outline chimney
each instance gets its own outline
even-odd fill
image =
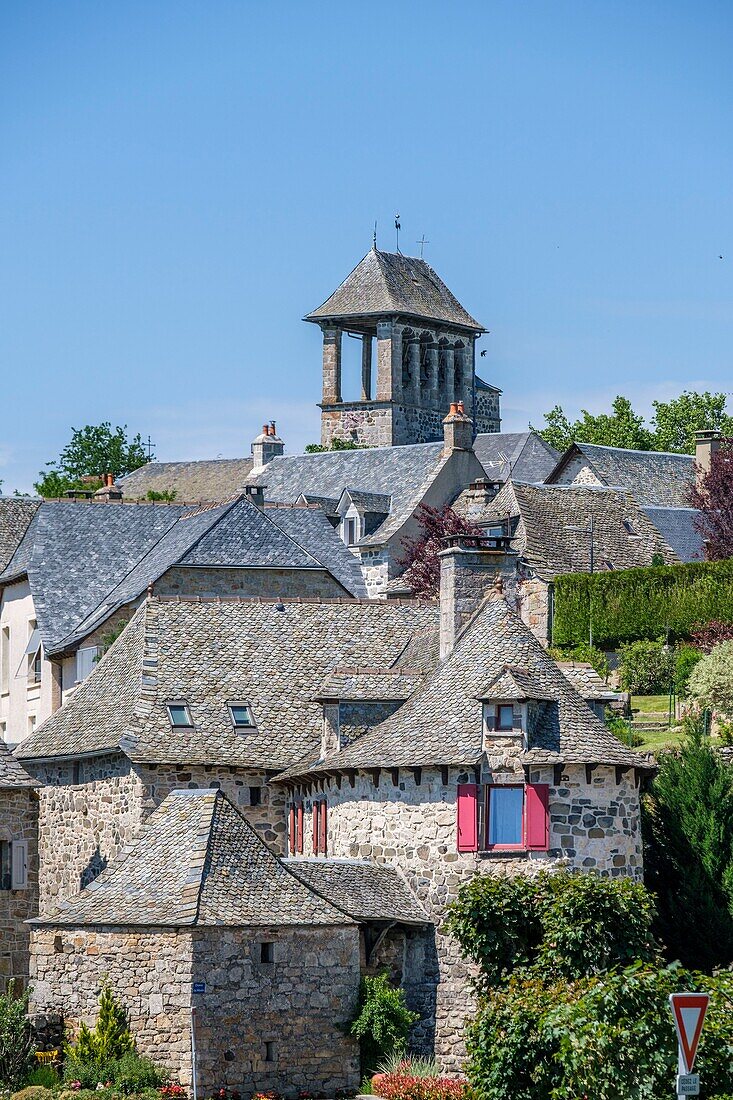
[[[264,508],[264,493],[266,486],[258,485],[245,485],[243,491],[245,496],[251,503],[260,508]]]
[[[261,433],[255,439],[251,445],[251,450],[253,457],[253,473],[265,467],[273,457],[284,454],[284,442],[277,436],[275,422],[271,420],[270,424],[264,424]]]
[[[450,453],[457,450],[470,451],[473,447],[473,423],[470,417],[466,416],[463,401],[451,403],[449,413],[443,421],[444,443],[444,453]]]
[[[321,751],[321,759],[325,759],[341,749],[340,726],[340,707],[339,700],[323,700],[323,709]]]
[[[114,475],[106,472],[103,476],[103,485],[96,490],[93,495],[93,499],[96,501],[108,502],[113,501],[121,501],[123,496],[123,492],[121,487],[115,484]]]
[[[517,553],[512,550],[507,536],[485,537],[454,535],[443,539],[445,548],[439,552],[440,564],[440,656],[441,660],[450,654],[461,631],[487,595],[494,592],[498,598],[510,597],[507,601],[512,607],[512,597],[516,599]]]
[[[717,430],[702,430],[694,433],[695,441],[695,469],[698,485],[710,471],[713,454],[719,449],[721,440],[721,432]]]

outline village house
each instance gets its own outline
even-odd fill
[[[100,652],[132,614],[152,584],[161,594],[220,595],[232,594],[362,596],[366,594],[359,568],[320,509],[307,507],[273,508],[265,512],[256,506],[257,493],[213,505],[126,504],[115,500],[26,502],[24,532],[15,521],[16,547],[0,576],[0,739],[13,746],[30,737],[37,726],[63,703],[92,670]],[[0,500],[0,527],[11,528],[17,509]]]
[[[27,983],[30,930],[25,922],[38,913],[38,784],[10,753],[6,746],[0,740],[0,995],[8,991],[9,983],[13,982],[17,990],[23,989]]]
[[[638,784],[652,762],[616,741],[592,706],[598,685],[588,684],[588,703],[575,688],[584,680],[562,673],[507,602],[501,579],[508,552],[501,539],[457,539],[442,552],[441,602],[148,598],[85,683],[18,751],[25,768],[40,781],[41,916],[32,933],[33,1008],[41,1016],[57,1010],[72,1021],[90,1013],[102,968],[121,992],[146,961],[155,959],[155,974],[133,999],[132,1015],[141,1050],[188,1074],[184,1042],[173,1050],[154,1019],[190,1008],[191,959],[202,958],[214,1013],[206,1025],[211,1064],[228,1060],[227,1079],[247,1088],[276,1079],[283,1094],[323,1084],[337,1084],[332,1052],[338,1050],[344,1087],[352,1087],[353,1055],[330,1030],[348,1018],[361,971],[386,965],[421,1018],[412,1041],[453,1070],[462,1062],[464,1018],[472,1006],[468,970],[441,924],[460,884],[476,873],[529,873],[558,865],[639,878],[642,866]],[[285,1027],[279,1045],[269,1032],[271,1007],[288,1002],[281,984],[303,980],[304,1011],[320,982],[323,1027],[308,1036],[308,1060],[300,1060],[303,1032]],[[248,1025],[248,1041],[234,1050],[219,1023],[234,986],[262,1006],[262,1023]],[[303,949],[301,893],[286,929],[282,917],[291,880],[293,875],[330,906],[313,919],[315,949]],[[239,838],[228,855],[186,878],[165,855],[169,827],[190,868],[193,843],[214,853],[226,849],[228,831]],[[328,937],[342,963],[338,995],[330,996]],[[266,844],[277,887],[246,869],[264,856]],[[282,938],[283,973],[264,968]],[[237,885],[222,917],[227,876]],[[214,939],[207,928],[218,921],[228,927]],[[159,904],[171,915],[162,925]]]

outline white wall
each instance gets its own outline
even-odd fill
[[[26,738],[34,727],[51,713],[51,666],[45,658],[42,663],[41,682],[36,684],[28,677],[28,659],[25,654],[35,617],[34,606],[27,579],[5,587],[0,605],[0,667],[5,675],[0,686],[0,733],[8,744],[15,745]]]

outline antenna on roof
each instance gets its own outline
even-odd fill
[[[153,454],[152,453],[152,448],[156,445],[152,443],[150,435],[149,434],[147,440],[144,445],[144,446],[147,451],[147,458],[148,462],[152,461]]]
[[[373,240],[373,249],[376,250],[377,246],[377,222],[376,219],[374,223]]]
[[[398,212],[395,216],[396,243],[396,250],[399,254],[399,234],[401,227],[400,220],[400,215]]]
[[[420,258],[423,258],[424,245],[430,243],[424,236],[424,232],[420,238],[416,243],[420,245]]]

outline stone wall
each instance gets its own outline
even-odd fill
[[[392,575],[390,571],[390,553],[388,547],[363,547],[358,550],[361,568],[367,592],[368,598],[386,598],[387,586]]]
[[[410,933],[405,942],[404,983],[409,1005],[424,1016],[413,1037],[422,1049],[434,1050],[446,1071],[461,1068],[464,1020],[475,1008],[470,986],[472,970],[459,955],[456,943],[441,931],[446,908],[462,883],[477,873],[532,874],[542,869],[566,865],[614,876],[629,874],[639,879],[642,869],[638,790],[631,772],[621,775],[617,784],[614,768],[597,768],[587,775],[584,766],[569,767],[555,787],[553,768],[532,769],[531,782],[550,784],[551,850],[515,855],[457,852],[457,783],[474,781],[474,774],[447,768],[446,775],[435,769],[381,771],[376,786],[372,775],[356,774],[353,787],[347,778],[327,780],[317,796],[328,800],[328,856],[357,858],[398,865],[436,924],[434,931]],[[310,836],[312,804],[306,797],[304,836]]]
[[[222,1087],[248,1092],[271,1090],[291,1098],[303,1090],[333,1096],[340,1089],[355,1091],[359,1080],[358,1045],[340,1029],[354,1015],[359,985],[359,935],[357,926],[309,928],[197,928],[189,930],[118,928],[39,928],[32,933],[32,1015],[59,1011],[72,1031],[83,1021],[93,1025],[103,976],[126,1009],[139,1052],[168,1067],[186,1088],[191,1086],[190,1010],[192,999],[196,1008],[197,1082],[202,1096]],[[273,943],[274,962],[262,962],[261,941]],[[206,994],[191,994],[194,980],[206,982]]]
[[[0,889],[0,995],[7,990],[8,982],[15,979],[17,989],[24,988],[27,982],[29,967],[29,927],[23,923],[38,913],[38,865],[37,836],[39,803],[35,791],[26,789],[4,789],[0,790],[0,842],[26,841],[28,846],[27,875],[27,885],[26,889],[10,890]]]
[[[322,569],[216,568],[176,566],[168,570],[155,584],[155,594],[161,596],[237,596],[338,598],[350,595],[330,573]]]
[[[475,393],[475,433],[495,433],[501,431],[500,406],[500,392],[495,390],[487,390],[477,387]]]
[[[550,645],[551,617],[551,603],[550,586],[548,582],[540,578],[520,573],[517,587],[519,612],[523,622],[527,625],[538,640],[545,646]]]
[[[592,470],[583,456],[578,454],[571,459],[554,480],[555,484],[572,485],[598,485],[602,483]]]

